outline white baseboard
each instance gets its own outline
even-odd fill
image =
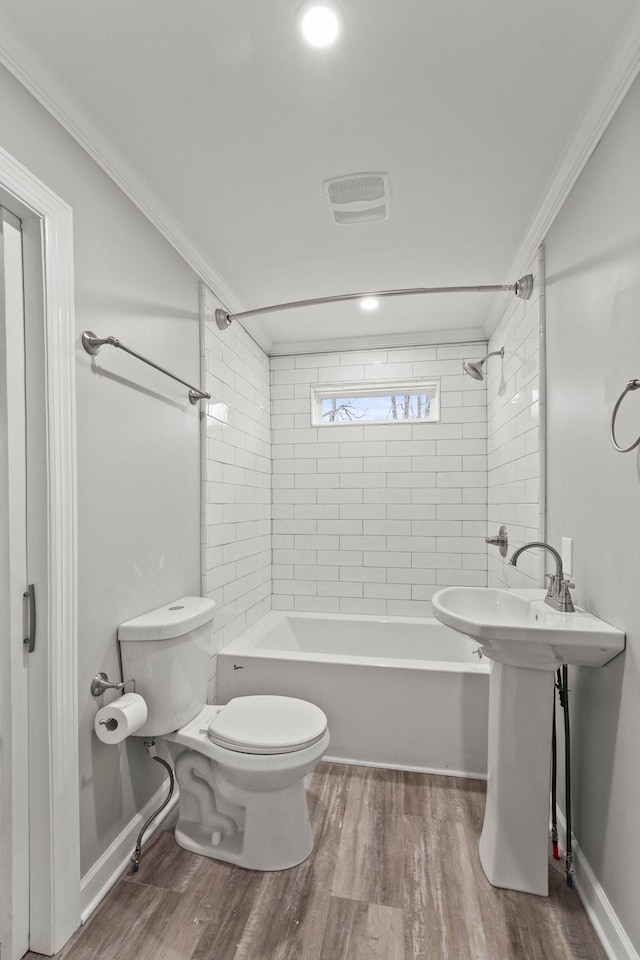
[[[640,956],[633,945],[599,881],[576,840],[572,836],[573,861],[575,873],[575,886],[589,918],[610,960],[640,960]],[[557,811],[559,836],[562,843],[566,846],[566,820],[558,807]]]
[[[155,809],[159,806],[167,791],[166,782],[155,792],[142,809],[127,825],[99,859],[81,879],[81,924],[86,921],[120,877],[124,871],[135,847],[138,833],[142,826]],[[174,794],[169,804],[151,825],[143,840],[144,846],[176,805],[178,801],[177,784]]]
[[[363,766],[382,769],[389,769],[452,777],[487,780],[487,774],[474,772],[452,770],[448,768],[444,769],[421,766],[417,766],[375,762],[370,760],[363,760],[325,755],[321,760],[331,763],[335,763],[347,765]]]

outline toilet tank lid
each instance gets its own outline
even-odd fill
[[[126,641],[164,640],[174,638],[193,630],[212,620],[214,609],[216,605],[214,601],[199,597],[184,597],[125,622],[118,627],[118,641]]]

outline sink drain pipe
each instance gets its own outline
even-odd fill
[[[558,840],[557,817],[557,745],[556,722],[556,700],[554,691],[552,726],[552,758],[551,781],[551,829],[552,851],[553,857],[556,861],[560,860]]]
[[[572,829],[571,806],[571,765],[570,742],[569,694],[568,683],[568,665],[563,665],[561,669],[557,669],[557,686],[560,704],[563,709],[565,744],[565,806],[566,828],[566,846],[565,867],[566,883],[569,888],[573,888],[573,874]]]

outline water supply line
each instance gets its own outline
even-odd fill
[[[157,762],[164,766],[168,773],[169,779],[169,791],[167,796],[157,809],[153,812],[144,824],[139,833],[133,855],[130,859],[132,864],[130,872],[132,875],[138,872],[142,854],[142,844],[144,835],[152,821],[164,810],[170,801],[173,794],[175,781],[173,770],[167,761],[157,755],[156,748],[154,740],[144,740],[144,746],[149,756]]]

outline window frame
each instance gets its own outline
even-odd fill
[[[405,424],[420,424],[440,422],[441,411],[440,405],[441,381],[438,377],[404,379],[353,381],[345,382],[317,383],[311,385],[311,426],[316,427],[333,427],[363,425],[370,426]],[[427,393],[430,397],[430,410],[429,417],[370,420],[357,418],[353,420],[325,421],[322,417],[322,400],[344,397],[365,398],[418,393]]]

